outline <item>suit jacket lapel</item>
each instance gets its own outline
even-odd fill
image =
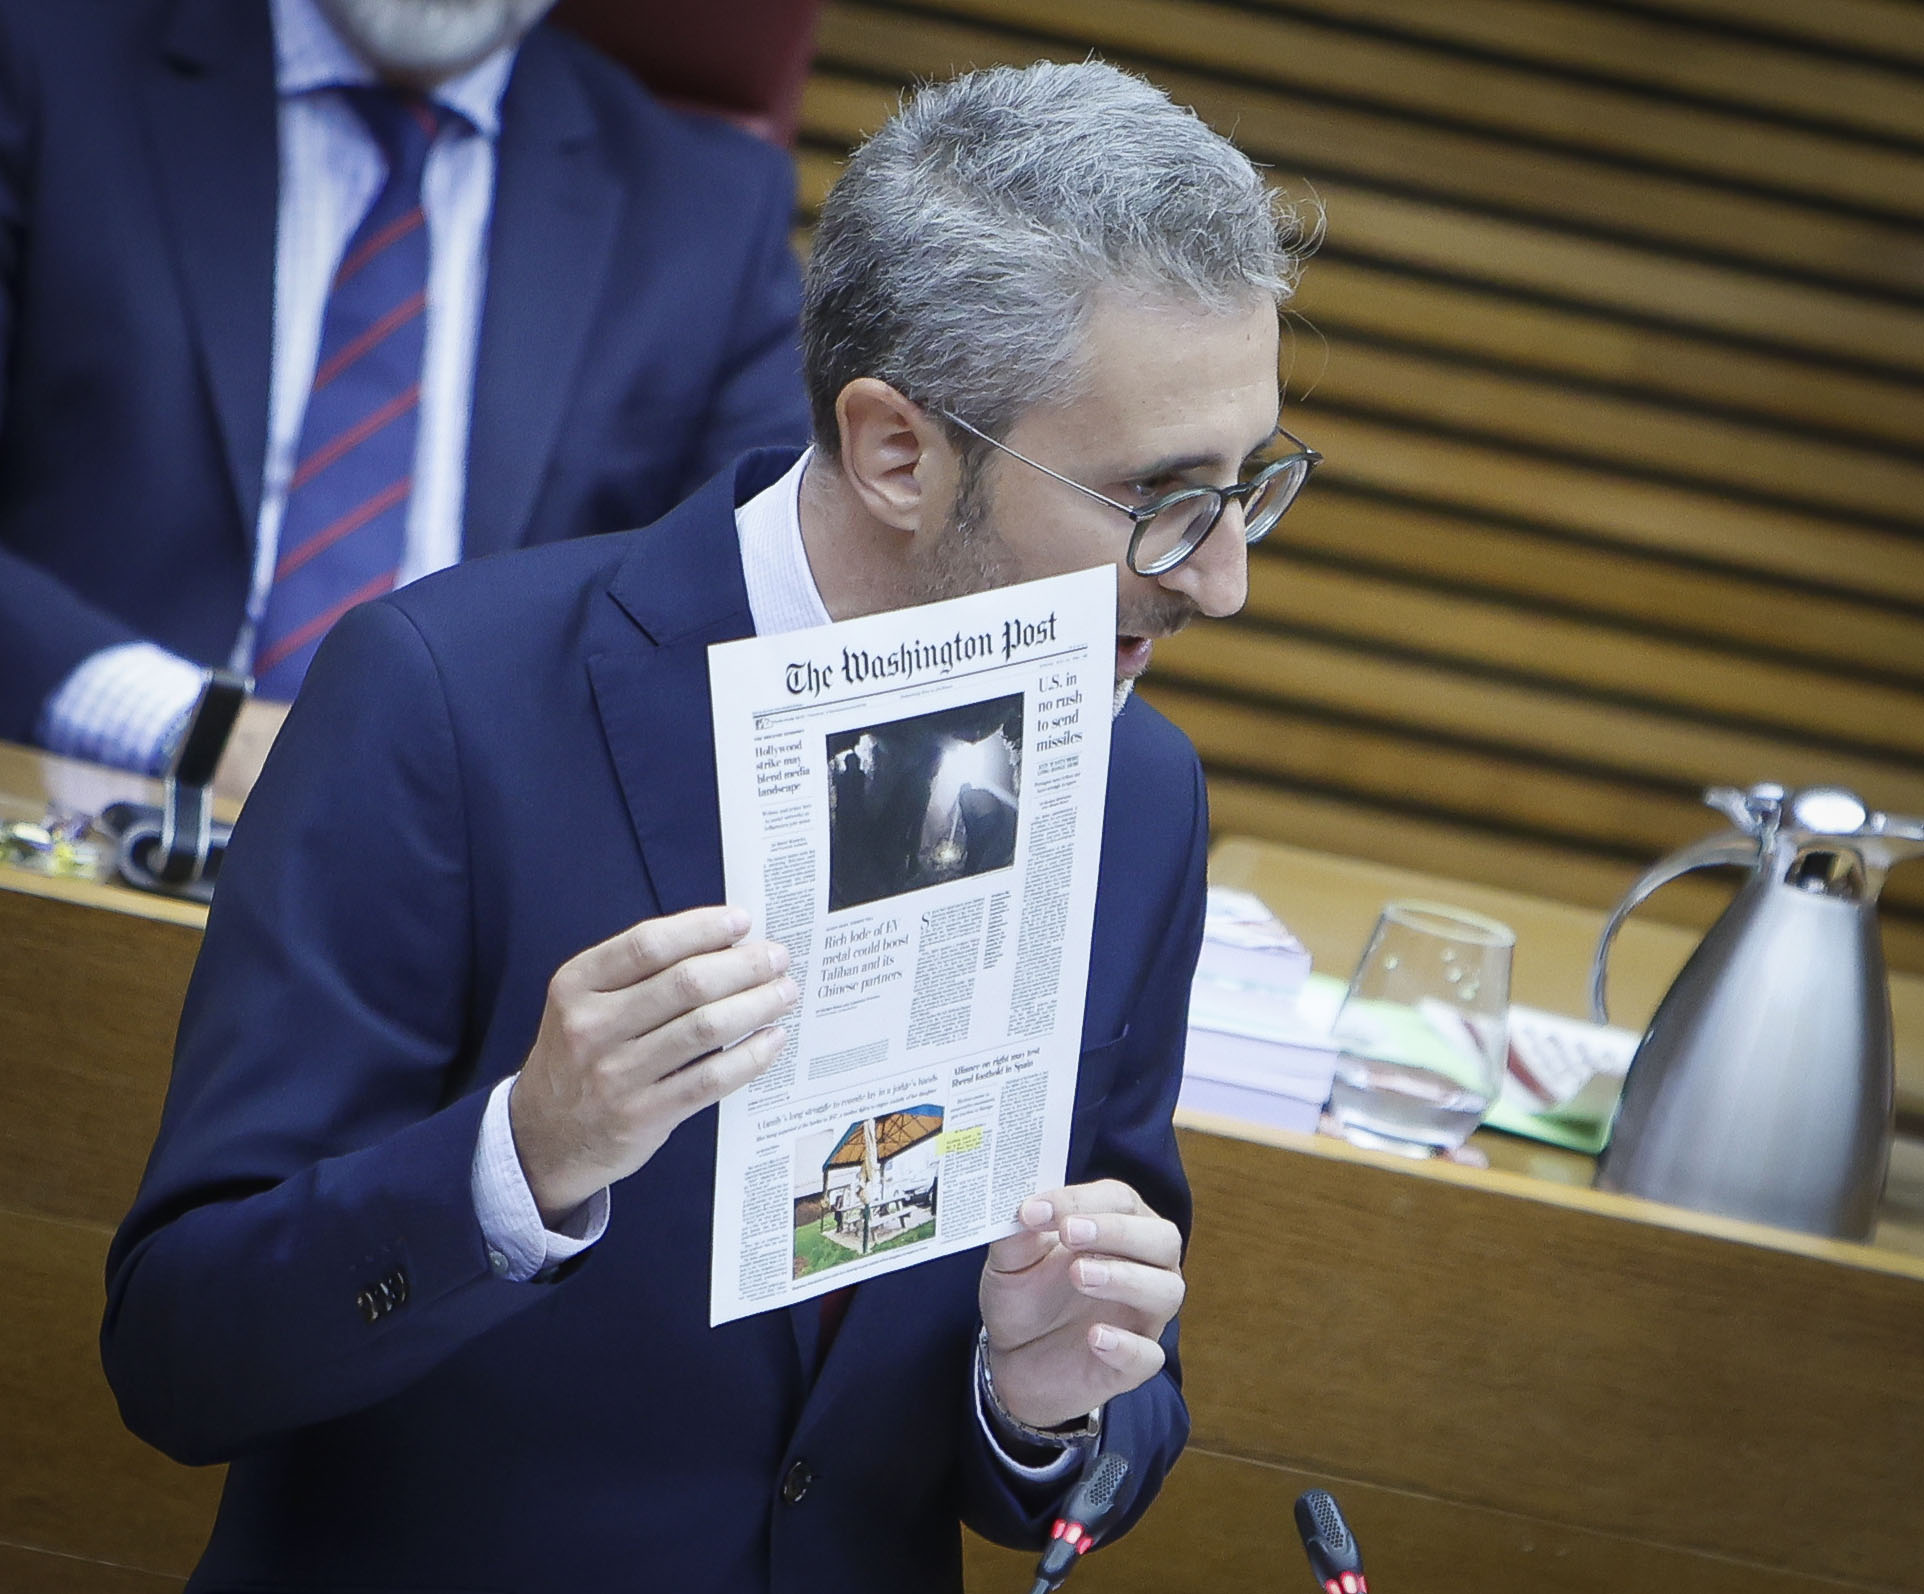
[[[249,538],[257,518],[265,459],[271,357],[278,188],[278,112],[271,27],[267,5],[232,5],[213,0],[181,0],[167,23],[160,50],[140,80],[163,208],[171,232],[176,268],[200,350],[243,530]]]
[[[607,600],[592,616],[584,648],[598,713],[660,911],[665,914],[721,900],[723,873],[707,664],[707,645],[753,634],[754,626],[742,574],[733,509],[784,475],[797,458],[793,450],[763,450],[749,455],[659,522],[627,535],[634,547],[609,586]],[[820,1301],[810,1300],[787,1309],[805,1389],[814,1379],[820,1340]]]
[[[753,453],[656,524],[626,535],[634,545],[591,618],[583,649],[603,730],[660,910],[664,915],[721,900],[722,863],[706,653],[709,643],[751,635],[754,627],[742,576],[734,507],[779,478],[796,459],[793,450]]]
[[[704,643],[748,632],[745,610],[739,623],[694,642],[652,649],[636,648],[590,656],[588,666],[602,724],[659,909],[663,915],[721,901],[723,876]]]
[[[503,102],[485,296],[476,360],[463,548],[468,557],[519,545],[563,421],[576,367],[603,291],[624,194],[620,181],[600,161],[593,110],[557,39],[538,28],[522,44]]]

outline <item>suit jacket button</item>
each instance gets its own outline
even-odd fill
[[[385,1311],[385,1307],[372,1290],[365,1289],[357,1293],[355,1300],[356,1305],[367,1323],[372,1324],[378,1321]]]
[[[787,1470],[781,1488],[781,1496],[785,1503],[791,1506],[800,1504],[807,1495],[816,1477],[807,1462],[798,1460]]]

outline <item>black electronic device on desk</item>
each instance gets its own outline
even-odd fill
[[[231,671],[210,670],[204,689],[168,762],[162,806],[116,801],[100,814],[97,826],[115,841],[115,877],[135,888],[207,903],[211,897],[232,826],[213,818],[212,780],[232,729],[252,686],[248,679]]]

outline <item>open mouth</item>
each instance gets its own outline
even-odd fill
[[[1117,639],[1116,660],[1116,676],[1118,680],[1132,680],[1142,675],[1149,665],[1154,639],[1143,636],[1119,635]]]

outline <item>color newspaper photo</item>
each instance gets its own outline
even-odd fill
[[[797,1141],[794,1159],[794,1277],[798,1279],[885,1250],[899,1249],[932,1240],[935,1235],[938,1179],[944,1117],[942,1107],[925,1103],[853,1121],[842,1128],[808,1134]]]

